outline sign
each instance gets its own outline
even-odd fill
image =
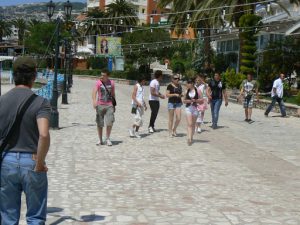
[[[97,55],[104,56],[121,56],[121,38],[117,37],[102,36],[98,36],[100,37],[97,37],[97,46],[96,51]]]

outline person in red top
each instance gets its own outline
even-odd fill
[[[115,86],[114,81],[109,79],[109,72],[105,69],[101,74],[100,78],[96,83],[92,93],[93,106],[96,110],[96,117],[97,127],[99,139],[97,145],[104,145],[103,137],[103,131],[104,123],[106,126],[106,142],[107,146],[112,146],[112,143],[110,139],[111,132],[113,124],[115,120],[114,113],[115,109],[113,105],[113,98],[115,98]]]

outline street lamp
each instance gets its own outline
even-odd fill
[[[65,39],[65,69],[63,86],[62,95],[62,104],[68,104],[68,95],[67,97],[68,89],[67,80],[69,80],[68,77],[69,72],[70,68],[70,51],[69,44],[70,44],[68,39]],[[66,23],[68,29],[68,20],[71,16],[72,10],[72,5],[69,1],[69,0],[65,3],[64,4],[64,10],[66,17]]]
[[[47,7],[47,14],[49,18],[50,21],[54,13],[55,5],[52,0],[46,5]]]
[[[53,87],[51,103],[51,109],[52,107],[51,114],[50,127],[53,128],[58,129],[59,127],[59,114],[57,108],[58,94],[57,81],[59,57],[59,53],[60,35],[60,31],[61,19],[58,15],[56,22],[57,24],[55,32],[56,39],[55,50],[55,66],[54,70]],[[55,5],[52,1],[53,0],[49,0],[51,1],[47,4],[47,14],[50,20],[54,13]],[[69,1],[64,5],[65,13],[66,11],[66,16],[70,16],[71,15],[72,7],[71,3]]]

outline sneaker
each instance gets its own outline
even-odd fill
[[[138,134],[140,133],[136,131],[134,134],[134,135],[136,138],[140,138],[142,137]]]
[[[157,132],[155,128],[153,126],[152,130],[153,128],[153,132]]]
[[[154,133],[154,129],[151,127],[148,128],[149,133]]]
[[[268,117],[268,114],[266,113],[264,113],[265,117]]]
[[[247,119],[243,120],[246,122],[249,122],[249,120]]]
[[[198,127],[197,132],[200,133],[202,132],[201,127]]]
[[[104,145],[104,142],[99,140],[96,144],[97,146]]]
[[[134,137],[135,135],[133,129],[129,129],[129,131],[128,129],[130,137]]]
[[[112,146],[112,143],[109,138],[108,140],[107,138],[106,142],[107,146]]]

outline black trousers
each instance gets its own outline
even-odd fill
[[[149,101],[150,108],[151,110],[151,114],[149,126],[150,127],[154,128],[155,127],[155,123],[159,110],[160,106],[160,102],[155,100],[150,100],[152,101]]]

